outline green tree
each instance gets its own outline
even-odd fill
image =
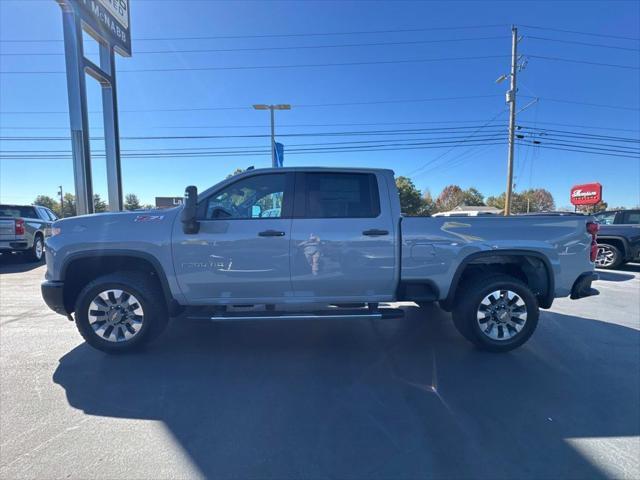
[[[106,212],[107,210],[107,205],[105,201],[101,199],[100,195],[98,194],[94,194],[94,212],[97,213]]]
[[[69,217],[76,216],[76,207],[75,196],[70,193],[66,193],[64,196],[62,210],[62,217]]]
[[[126,195],[125,194],[125,199],[124,208],[129,211],[142,209],[142,206],[136,194],[131,193]]]
[[[462,199],[462,203],[467,206],[485,206],[484,199],[484,195],[481,193],[474,187],[470,187],[469,189],[463,191]]]
[[[581,212],[588,213],[596,213],[600,212],[605,211],[609,208],[607,202],[600,201],[598,204],[594,205],[583,205],[577,206],[577,210]]]
[[[423,203],[420,192],[415,186],[411,179],[403,176],[396,177],[396,185],[400,196],[401,212],[408,215],[416,215],[421,213]]]
[[[530,189],[521,192],[513,192],[511,204],[511,213],[517,213],[538,212],[555,210],[555,202],[553,196],[547,189],[540,188]],[[487,205],[503,210],[505,206],[505,192],[497,196],[491,196],[487,198]]]
[[[489,206],[503,210],[505,205],[505,194],[503,193],[497,196],[491,196],[486,199],[486,204]]]
[[[433,199],[431,194],[429,190],[426,190],[422,197],[422,204],[420,210],[420,214],[425,215],[431,215],[436,212],[436,203]]]
[[[555,202],[553,196],[548,190],[541,188],[534,189],[529,189],[517,194],[519,202],[523,205],[518,208],[523,212],[533,212],[550,211],[555,210]]]
[[[34,201],[33,205],[43,206],[49,209],[58,215],[60,215],[60,208],[59,203],[55,201],[52,197],[45,195],[38,195]]]

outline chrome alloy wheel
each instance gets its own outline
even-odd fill
[[[611,248],[606,245],[599,245],[598,247],[596,260],[595,262],[597,267],[609,267],[615,263],[616,259],[616,254]]]
[[[525,324],[527,319],[527,309],[524,300],[517,294],[510,290],[497,290],[487,295],[481,302],[477,310],[477,322],[481,332],[492,340],[499,341],[503,341],[510,340],[514,337],[521,331]]]
[[[41,260],[43,255],[44,250],[44,246],[42,241],[38,236],[35,241],[34,250],[35,257],[37,260]]]
[[[111,289],[100,292],[89,305],[88,317],[90,325],[97,336],[109,342],[122,342],[130,340],[141,330],[144,319],[144,313],[141,304],[135,296],[125,291],[117,289]]]

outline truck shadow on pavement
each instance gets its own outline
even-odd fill
[[[600,478],[608,475],[566,440],[576,437],[626,437],[640,434],[638,369],[640,332],[622,326],[544,311],[538,331],[526,346],[510,354],[490,354],[476,351],[454,331],[449,316],[435,307],[408,307],[406,319],[383,321],[285,321],[202,324],[174,321],[166,335],[140,355],[106,356],[83,344],[61,358],[53,379],[65,390],[69,404],[89,415],[135,419],[161,420],[205,477],[216,478],[471,478]]]
[[[612,271],[606,271],[598,270],[597,273],[599,277],[599,280],[606,281],[618,282],[622,282],[632,280],[636,277],[632,274],[629,274],[620,272]]]
[[[21,273],[30,271],[44,265],[44,261],[36,262],[29,261],[25,254],[10,254],[4,253],[0,255],[0,274],[13,273]]]

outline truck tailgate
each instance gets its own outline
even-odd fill
[[[11,241],[16,239],[15,234],[15,221],[13,218],[9,219],[5,218],[6,219],[0,219],[0,241]]]

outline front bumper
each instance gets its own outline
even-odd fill
[[[570,298],[573,299],[578,299],[587,297],[592,296],[599,295],[600,292],[591,286],[592,282],[598,280],[598,275],[594,272],[588,272],[581,274],[575,282],[572,288]]]
[[[49,308],[55,312],[62,315],[68,316],[71,314],[66,309],[64,303],[64,282],[58,281],[46,281],[41,284],[42,297]]]

